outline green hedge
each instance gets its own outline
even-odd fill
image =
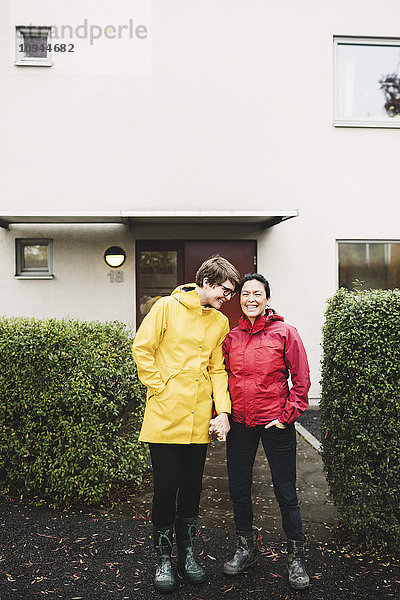
[[[138,379],[131,351],[132,337],[122,323],[83,322],[75,320],[0,318],[0,493],[11,491],[44,499],[55,504],[78,502],[84,504],[104,501],[112,491],[131,482],[140,482],[146,458],[146,449],[137,439],[144,406],[144,390]]]
[[[345,526],[354,541],[373,548],[400,551],[400,290],[385,291],[381,290],[350,292],[340,289],[328,303],[323,334],[322,397],[321,405],[323,456],[324,465],[332,496],[338,510],[339,521]]]

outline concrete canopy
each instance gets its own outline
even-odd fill
[[[119,223],[129,225],[135,223],[186,223],[243,224],[255,224],[262,229],[266,229],[283,221],[299,215],[299,210],[271,211],[130,211],[126,210],[116,211],[53,211],[26,211],[0,212],[0,227],[7,229],[14,224],[98,224]]]

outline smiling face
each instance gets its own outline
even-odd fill
[[[205,277],[202,288],[198,288],[200,299],[200,303],[203,308],[209,306],[210,306],[218,310],[222,307],[223,303],[230,300],[235,291],[235,285],[229,280],[224,281],[222,284],[211,286]]]
[[[240,296],[240,302],[242,311],[249,319],[252,324],[253,324],[257,316],[263,314],[270,300],[266,295],[265,286],[259,281],[255,279],[244,282]]]

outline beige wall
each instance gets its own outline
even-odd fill
[[[1,287],[0,296],[1,313],[12,316],[43,317],[69,317],[93,320],[121,320],[134,327],[135,303],[135,262],[134,241],[125,226],[111,225],[92,226],[70,225],[48,226],[12,226],[10,230],[0,235],[0,251],[4,258],[0,266],[0,280],[7,283]],[[15,263],[14,250],[16,238],[53,238],[53,259],[54,280],[28,280],[15,278]],[[123,273],[123,282],[113,284],[108,274],[114,270],[107,266],[103,258],[105,250],[112,245],[121,245],[126,252],[127,257],[124,265],[119,268]]]
[[[396,168],[397,130],[348,130],[332,128],[332,34],[397,36],[400,7],[397,1],[364,1],[295,2],[250,1],[243,10],[243,2],[153,2],[151,16],[145,4],[119,0],[126,10],[100,9],[96,18],[93,7],[107,5],[86,0],[74,5],[64,2],[21,0],[2,4],[1,27],[2,55],[0,76],[7,94],[1,99],[0,126],[8,145],[2,148],[2,187],[7,190],[6,204],[17,210],[26,208],[107,210],[118,209],[174,209],[227,207],[237,209],[319,208],[325,215],[334,202],[337,210],[354,202],[358,208],[371,208],[376,199],[389,193]],[[57,54],[52,68],[30,68],[13,66],[13,25],[23,22],[77,23],[85,17],[100,24],[125,22],[129,14],[142,23],[149,19],[149,39],[120,46],[118,40],[106,40],[90,46],[86,40],[77,40],[74,56]],[[144,73],[119,73],[118,63],[128,64],[137,51],[141,53]],[[116,60],[98,73],[105,46]]]
[[[136,238],[201,237],[250,237],[258,239],[259,269],[270,278],[274,307],[298,328],[305,341],[312,365],[313,395],[319,395],[320,334],[326,299],[337,287],[336,239],[398,239],[400,210],[397,196],[399,129],[333,128],[332,35],[399,36],[400,4],[395,0],[262,1],[196,2],[121,0],[117,3],[19,0],[0,4],[0,132],[0,210],[262,210],[299,209],[300,216],[263,232],[249,228],[133,227],[100,226],[16,227],[0,232],[1,276],[0,300],[2,313],[120,319],[132,323],[134,312],[134,243]],[[130,18],[149,27],[147,40],[102,40],[91,46],[87,40],[77,40],[74,56],[56,55],[53,68],[14,67],[14,28],[16,24],[79,24],[85,18],[100,25],[125,23]],[[54,239],[55,281],[14,281],[14,237],[43,236],[46,229]],[[124,284],[110,285],[102,255],[106,246],[123,244],[128,253]]]

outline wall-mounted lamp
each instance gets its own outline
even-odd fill
[[[111,267],[116,268],[121,266],[125,261],[126,257],[126,253],[121,247],[114,246],[107,249],[104,254],[104,259],[107,264]]]

